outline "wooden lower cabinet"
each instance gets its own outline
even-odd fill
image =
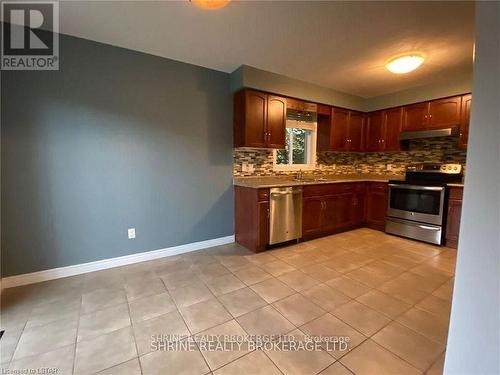
[[[322,232],[323,212],[324,201],[323,197],[309,197],[303,198],[302,219],[302,231],[303,236],[313,236],[318,234]]]
[[[336,231],[341,230],[344,228],[350,228],[353,224],[352,207],[354,203],[354,193],[342,193],[325,197],[324,220],[324,229],[327,231]]]
[[[302,220],[303,228],[303,238],[306,239],[339,232],[355,228],[363,225],[364,221],[364,204],[365,200],[364,193],[364,183],[342,183],[338,184],[319,185],[305,186],[303,190],[303,216]]]
[[[312,185],[303,186],[302,229],[302,240],[304,240],[349,230],[368,225],[372,229],[385,230],[385,214],[387,198],[387,183],[359,182],[351,183],[339,183]],[[235,236],[236,242],[255,252],[265,251],[269,242],[269,189],[263,189],[235,186]]]
[[[368,182],[366,188],[366,201],[365,205],[366,209],[366,226],[370,228],[383,231],[385,228],[385,220],[387,208],[387,201],[388,187],[387,183],[372,182]]]
[[[235,186],[235,241],[252,251],[257,252],[265,250],[269,242],[269,189],[258,189],[246,187]]]
[[[463,188],[459,187],[452,187],[450,189],[448,202],[447,219],[445,236],[446,242],[446,247],[457,248],[458,244],[460,226],[461,218],[462,204]]]

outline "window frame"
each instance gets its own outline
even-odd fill
[[[311,170],[315,170],[317,162],[316,158],[317,126],[317,122],[310,122],[287,119],[286,124],[286,128],[298,128],[307,130],[311,131],[311,133],[307,140],[307,144],[306,151],[308,151],[306,155],[308,162],[307,164],[277,164],[277,149],[273,149],[273,170],[278,171],[288,171]]]

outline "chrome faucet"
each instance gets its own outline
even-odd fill
[[[301,170],[299,170],[298,174],[297,172],[295,179],[296,177],[296,180],[303,180],[304,178],[304,172]]]

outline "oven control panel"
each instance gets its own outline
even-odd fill
[[[440,168],[441,173],[456,174],[460,174],[461,172],[462,166],[459,164],[442,164]]]
[[[422,164],[411,165],[406,168],[407,172],[426,173],[434,173],[455,174],[462,174],[462,164],[452,164],[430,163],[420,163]]]

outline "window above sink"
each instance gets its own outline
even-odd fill
[[[287,119],[285,134],[285,149],[274,150],[273,157],[273,169],[284,171],[309,170],[314,170],[316,166],[316,150],[317,124],[313,122]]]

